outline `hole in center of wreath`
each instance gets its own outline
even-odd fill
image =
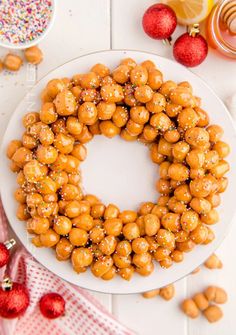
[[[158,166],[151,161],[149,149],[140,143],[136,142],[128,142],[121,139],[118,136],[112,139],[108,139],[103,136],[96,136],[92,141],[86,144],[87,150],[87,159],[81,164],[82,180],[83,188],[86,194],[95,194],[106,206],[110,203],[116,204],[121,210],[130,209],[137,210],[141,202],[151,201],[156,203],[158,195],[155,186],[156,182],[159,177]]]

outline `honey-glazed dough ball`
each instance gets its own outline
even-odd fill
[[[193,169],[197,169],[203,167],[205,160],[205,155],[203,151],[198,149],[193,149],[187,154],[186,159],[187,164]]]
[[[53,100],[57,95],[57,94],[63,91],[66,87],[66,86],[62,79],[53,79],[49,81],[46,86],[46,91],[49,97],[51,97]]]
[[[184,184],[177,187],[174,192],[174,195],[178,201],[181,201],[185,203],[189,203],[191,201],[192,197],[189,187],[187,184]]]
[[[137,63],[131,58],[125,58],[121,60],[120,64],[129,66],[130,69],[132,69],[136,67]]]
[[[111,218],[113,219],[109,219],[105,220],[104,225],[104,230],[107,235],[118,236],[120,235],[123,227],[122,220],[117,218]]]
[[[197,125],[199,118],[197,114],[193,108],[187,107],[189,108],[186,108],[182,109],[178,115],[177,121],[178,119],[178,125],[185,130],[191,128],[195,127]]]
[[[51,128],[55,135],[56,134],[63,133],[63,134],[67,134],[68,130],[67,132],[66,126],[66,122],[64,118],[58,118],[55,122],[51,124]]]
[[[171,125],[172,124],[170,118],[164,113],[162,111],[151,116],[150,121],[150,125],[159,130],[162,132],[165,132],[170,129]]]
[[[6,153],[8,158],[11,159],[16,151],[21,147],[22,147],[22,142],[18,140],[12,140],[8,145]]]
[[[97,120],[97,117],[98,113],[97,108],[94,103],[90,102],[84,102],[83,104],[79,106],[78,112],[78,116],[79,122],[86,125],[90,125],[94,124]]]
[[[131,119],[130,118],[126,125],[126,129],[125,130],[132,136],[136,136],[142,133],[144,126],[141,124],[135,122]]]
[[[166,213],[161,219],[161,223],[164,228],[174,233],[180,230],[181,228],[180,219],[180,215],[175,213]]]
[[[204,129],[199,127],[196,127],[188,129],[187,130],[185,133],[185,141],[194,147],[200,147],[204,145],[208,142],[209,142],[209,133]]]
[[[172,152],[173,156],[176,160],[176,161],[180,162],[184,161],[187,155],[190,150],[190,148],[189,144],[184,141],[180,141],[176,143],[175,143],[172,148]]]
[[[56,256],[58,260],[63,261],[68,260],[70,258],[73,248],[73,246],[68,239],[63,237],[63,239],[62,237],[58,243],[57,242],[56,249]]]
[[[214,208],[212,209],[208,212],[206,214],[202,214],[200,217],[201,221],[206,224],[211,225],[217,223],[219,220],[219,215],[216,209]]]
[[[125,257],[129,256],[131,254],[133,246],[132,247],[130,242],[126,240],[121,240],[123,241],[118,242],[116,248],[116,250],[117,254],[118,254]],[[135,241],[134,239],[133,241]]]
[[[150,253],[146,252],[147,253],[135,254],[134,255],[132,261],[134,265],[138,267],[138,268],[142,268],[146,266],[151,263],[152,258]]]
[[[228,156],[230,152],[230,148],[228,144],[222,141],[219,141],[215,143],[213,147],[213,150],[217,151],[218,154],[220,159],[222,159]]]
[[[45,125],[40,131],[39,135],[39,139],[42,145],[47,146],[53,144],[54,140],[54,134],[49,126]]]
[[[165,110],[167,115],[172,118],[175,117],[177,117],[181,110],[182,110],[182,106],[174,104],[168,101],[166,104],[166,106]]]
[[[76,111],[77,105],[75,98],[71,91],[65,89],[61,92],[58,93],[54,101],[54,102],[56,109],[57,114],[64,116],[72,115]]]
[[[110,280],[114,278],[117,272],[117,268],[114,266],[112,266],[101,278],[104,280]]]
[[[115,236],[112,235],[108,235],[103,238],[99,244],[99,248],[104,255],[111,255],[115,252],[117,244],[117,240]]]
[[[157,137],[158,133],[158,129],[156,129],[150,125],[148,124],[146,124],[143,129],[143,133],[142,134],[145,140],[149,142],[150,142],[154,141]]]
[[[130,67],[127,65],[120,65],[115,69],[114,70],[112,74],[113,78],[116,82],[120,84],[124,84],[129,80],[130,72]]]
[[[84,230],[79,228],[71,228],[69,232],[69,239],[70,243],[74,246],[80,247],[85,246],[87,242],[89,237],[88,233]]]
[[[181,182],[187,180],[189,177],[189,169],[184,165],[180,163],[174,163],[172,164],[171,164],[168,170],[168,174],[170,178]]]
[[[138,101],[142,103],[146,103],[152,99],[154,93],[150,86],[146,85],[135,88],[135,92],[134,95],[137,100]]]
[[[93,134],[91,133],[86,125],[84,125],[80,134],[73,137],[76,139],[76,140],[83,144],[84,144],[92,140],[93,138]]]
[[[126,210],[124,211],[119,214],[119,218],[121,219],[124,224],[131,222],[135,222],[137,218],[137,213],[134,211],[128,210]]]
[[[149,67],[148,70],[148,85],[154,90],[158,90],[161,86],[163,82],[163,76],[161,72],[157,69],[154,68],[156,67]],[[143,64],[142,66],[144,66]]]
[[[120,133],[120,128],[115,125],[112,121],[108,120],[104,121],[103,120],[100,124],[100,129],[102,134],[107,137],[110,138],[112,138]]]
[[[184,252],[189,252],[193,250],[195,246],[195,243],[190,239],[185,240],[187,241],[180,242],[176,242],[176,246],[177,250]]]
[[[224,132],[223,131],[222,127],[218,125],[211,125],[207,127],[207,130],[209,134],[210,141],[213,142],[218,142],[222,137]]]
[[[55,162],[57,160],[58,154],[57,149],[52,146],[51,145],[46,147],[42,145],[39,145],[36,152],[37,159],[40,163],[45,164],[51,164]]]
[[[160,138],[158,144],[158,152],[163,155],[166,156],[170,156],[168,157],[172,156],[172,148],[173,148],[171,143],[170,143],[163,138]]]
[[[194,211],[193,210],[189,210],[185,212],[182,215],[180,220],[182,229],[188,232],[190,232],[196,228],[199,222],[199,218],[198,214]]]
[[[91,73],[92,72],[96,73],[99,77],[103,78],[109,75],[110,74],[110,70],[109,69],[106,65],[99,63],[95,64],[91,69]]]
[[[73,137],[72,136],[61,133],[60,133],[55,136],[54,143],[55,148],[63,154],[68,154],[73,150],[73,146],[75,141]]]
[[[144,276],[149,276],[154,270],[154,266],[153,262],[149,262],[151,263],[147,263],[145,266],[141,267],[136,267],[135,270],[139,275]]]
[[[132,241],[132,250],[137,254],[141,254],[146,253],[149,249],[149,244],[147,240],[144,238],[140,237],[135,239]]]
[[[93,257],[92,253],[89,248],[79,247],[81,248],[75,248],[72,252],[71,259],[72,265],[75,270],[78,268],[88,267],[92,262],[93,261]]]
[[[144,215],[144,224],[145,234],[148,236],[152,236],[156,235],[158,231],[160,228],[160,221],[158,217],[154,214],[148,214]]]
[[[130,75],[130,80],[133,85],[138,86],[142,86],[146,84],[148,80],[148,72],[146,68],[140,65],[137,65],[131,70]]]
[[[101,91],[100,91],[102,99],[106,102],[109,103],[116,103],[120,102],[124,99],[124,95],[122,86],[117,84],[108,84],[101,87]]]
[[[183,252],[182,252],[178,250],[174,250],[171,254],[170,256],[174,262],[178,263],[183,261],[184,260],[184,256]]]
[[[178,86],[172,90],[171,91],[169,96],[172,103],[183,106],[184,107],[195,107],[195,103],[194,98],[188,88],[182,86]]]
[[[100,79],[98,75],[94,72],[89,72],[82,75],[80,81],[80,86],[85,89],[96,88],[98,88],[100,84]]]
[[[103,101],[102,101],[97,105],[98,119],[101,120],[107,120],[111,119],[117,108],[115,103],[107,103]]]
[[[36,123],[40,120],[40,116],[39,113],[35,112],[30,112],[25,115],[24,116],[22,120],[23,125],[26,129],[30,126],[31,126]]]
[[[140,235],[140,231],[138,226],[137,223],[133,222],[134,223],[128,223],[125,225],[124,225],[123,229],[123,233],[124,237],[128,240],[132,240],[139,237]]]
[[[94,276],[97,277],[101,277],[109,271],[113,265],[113,260],[111,256],[104,256],[99,260],[95,261],[91,267],[91,271]]]
[[[122,129],[120,133],[121,138],[125,140],[126,141],[127,141],[131,142],[136,140],[137,139],[137,135],[131,135],[129,131],[126,129]]]
[[[170,250],[173,250],[175,247],[175,237],[173,233],[165,229],[159,229],[158,233],[157,234],[157,241],[160,246],[167,248]]]
[[[26,133],[24,133],[24,135],[22,137],[22,143],[24,147],[29,149],[31,150],[37,147],[37,140],[31,136]]]
[[[112,120],[115,125],[120,128],[124,126],[127,122],[129,118],[129,114],[127,108],[123,106],[116,106],[116,108],[113,114],[112,115]]]
[[[36,182],[40,180],[43,176],[42,169],[40,163],[36,160],[34,159],[25,164],[23,169],[24,175],[27,181],[30,182]]]
[[[83,128],[83,124],[76,118],[78,117],[70,116],[69,116],[66,121],[66,128],[70,134],[74,135],[78,135],[81,134]]]
[[[202,178],[197,178],[191,181],[189,185],[190,187],[190,191],[193,197],[201,198],[201,197],[205,198],[206,197],[211,193],[212,189],[212,182],[208,177],[204,177]]]
[[[41,121],[47,124],[50,124],[56,121],[58,117],[58,115],[56,111],[55,105],[51,102],[47,102],[43,104],[39,112],[39,116]]]
[[[54,246],[58,243],[60,239],[60,235],[59,235],[52,229],[48,229],[46,233],[40,234],[40,241],[42,245],[42,246],[50,248]]]
[[[148,122],[149,118],[149,114],[148,110],[145,107],[141,106],[135,106],[137,107],[132,107],[130,110],[130,117],[134,122],[142,125]]]
[[[161,94],[157,92],[155,92],[152,97],[151,100],[146,103],[146,108],[152,113],[158,113],[164,111],[166,106],[166,98]]]
[[[164,139],[169,142],[171,143],[175,143],[179,141],[180,138],[180,134],[178,130],[176,129],[169,129],[171,130],[167,130],[164,134]]]

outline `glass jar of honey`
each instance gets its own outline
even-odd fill
[[[207,32],[206,30],[208,41],[210,46],[216,49],[224,55],[228,57],[235,58],[236,60],[236,0],[224,0],[218,2],[214,7],[211,12],[208,18],[207,25]]]

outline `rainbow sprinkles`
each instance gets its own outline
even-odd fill
[[[20,46],[31,42],[39,38],[44,32],[47,28],[52,17],[52,1],[46,0],[0,0],[0,41],[5,44]]]

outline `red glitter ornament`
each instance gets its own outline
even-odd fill
[[[12,239],[3,243],[0,243],[0,268],[4,266],[8,263],[10,257],[10,253],[9,251],[16,243],[14,239]]]
[[[177,18],[175,12],[168,6],[164,4],[159,3],[153,5],[147,9],[143,16],[142,22],[143,28],[146,34],[152,38],[160,40],[158,39],[170,40],[171,36],[175,29],[177,24]]]
[[[0,315],[1,317],[10,319],[15,318],[20,316],[25,312],[29,305],[30,301],[29,293],[27,289],[24,285],[19,283],[13,282],[8,278],[6,278],[3,282],[1,287],[0,288]]]
[[[199,25],[197,24],[190,29],[190,31],[180,36],[175,42],[173,48],[173,54],[176,60],[180,63],[188,67],[193,67],[198,65],[202,63],[206,57],[208,52],[208,46],[207,42],[203,36],[199,34]]]
[[[56,293],[47,293],[49,294],[45,294],[40,300],[39,305],[41,313],[47,318],[52,319],[53,319],[57,318],[63,315],[65,311],[65,302],[64,298],[60,295]]]

